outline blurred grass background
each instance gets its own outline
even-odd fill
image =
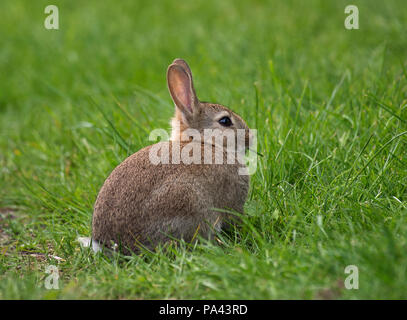
[[[216,298],[268,299],[281,298],[312,299],[406,298],[407,239],[406,94],[407,11],[404,1],[242,1],[53,1],[4,0],[0,4],[0,68],[0,298]],[[148,135],[153,128],[168,128],[173,109],[165,81],[166,68],[176,56],[187,60],[193,71],[197,93],[202,100],[222,103],[242,115],[251,127],[258,129],[259,151],[264,154],[252,179],[245,224],[231,236],[220,235],[217,244],[203,244],[190,251],[183,245],[172,249],[172,254],[164,253],[111,261],[79,248],[76,237],[90,235],[92,207],[104,179],[128,155],[149,144]],[[44,289],[45,266],[56,264],[60,271],[60,290]],[[59,30],[46,30],[44,8],[51,3],[59,7]],[[359,266],[359,290],[343,289],[346,265]],[[359,30],[346,30],[344,9],[349,3],[359,7]]]

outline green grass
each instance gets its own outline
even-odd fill
[[[406,298],[407,266],[407,20],[405,1],[351,1],[359,7],[360,30],[345,30],[344,25],[346,1],[96,1],[53,1],[59,6],[60,30],[46,30],[43,25],[46,1],[0,1],[0,35],[1,41],[0,60],[0,299],[164,298],[187,299],[286,299],[371,299]],[[192,68],[198,95],[201,99],[225,104],[243,116],[251,128],[258,129],[258,150],[265,156],[259,158],[257,171],[252,177],[244,224],[229,235],[221,234],[215,243],[202,243],[189,250],[185,244],[152,254],[109,259],[80,248],[75,238],[90,235],[92,208],[98,191],[111,170],[129,155],[148,144],[148,134],[154,128],[168,128],[173,109],[165,79],[166,66],[177,56],[186,59]],[[60,272],[59,290],[44,289],[45,269],[49,264],[57,265]],[[346,290],[343,286],[347,264],[359,267],[359,290]]]

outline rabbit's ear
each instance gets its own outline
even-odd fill
[[[184,115],[188,118],[192,117],[194,109],[198,104],[198,100],[196,96],[195,91],[193,86],[192,75],[188,66],[185,61],[180,59],[176,59],[169,67],[167,71],[167,81],[169,90],[173,100],[176,106],[181,110]]]
[[[178,58],[173,61],[173,64],[176,64],[180,66],[186,71],[190,78],[191,82],[191,87],[195,102],[199,102],[199,101],[196,95],[195,89],[193,83],[193,79],[192,72],[189,66],[185,60]]]
[[[176,64],[184,68],[185,71],[187,72],[191,79],[192,81],[192,73],[190,68],[186,61],[182,59],[178,58],[174,60],[172,64]]]

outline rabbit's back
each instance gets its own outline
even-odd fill
[[[202,236],[208,237],[211,233],[211,228],[217,229],[221,228],[226,214],[214,211],[213,208],[230,209],[243,213],[243,206],[248,192],[249,176],[238,175],[239,164],[172,164],[172,142],[160,142],[159,144],[147,147],[132,155],[115,168],[105,182],[98,195],[94,208],[92,238],[107,245],[113,242],[122,246],[122,251],[128,252],[127,247],[135,252],[139,243],[150,248],[171,238],[183,238],[189,242],[198,231]],[[165,144],[169,144],[169,164],[153,164],[150,160],[149,154],[152,147],[162,146],[165,151]]]

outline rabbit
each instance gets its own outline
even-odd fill
[[[175,105],[175,115],[172,121],[172,131],[170,140],[145,147],[127,158],[113,170],[102,186],[95,203],[92,220],[92,241],[108,248],[112,243],[122,253],[140,252],[141,248],[153,249],[168,242],[172,239],[183,239],[187,242],[193,241],[198,235],[205,239],[211,239],[215,233],[235,222],[233,214],[227,213],[223,210],[232,210],[241,213],[248,194],[249,184],[249,175],[238,175],[238,169],[246,165],[241,163],[227,164],[184,163],[152,164],[149,157],[152,147],[159,147],[167,143],[171,154],[176,142],[183,149],[190,140],[181,140],[182,135],[189,129],[196,129],[200,134],[206,129],[233,130],[244,129],[245,149],[249,148],[250,129],[241,117],[224,106],[216,103],[201,102],[196,95],[191,71],[187,63],[181,59],[175,59],[167,70],[167,83],[170,94]],[[203,138],[197,142],[203,148],[208,145]],[[209,145],[211,149],[219,146]]]

